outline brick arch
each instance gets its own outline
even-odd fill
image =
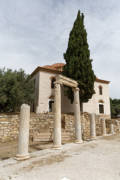
[[[101,99],[100,98],[99,103],[103,103],[105,102]]]

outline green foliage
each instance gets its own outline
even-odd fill
[[[33,81],[30,81],[30,79],[29,75],[26,75],[24,71],[22,69],[18,71],[13,71],[10,69],[4,70],[6,69],[0,69],[0,112],[12,112],[19,111],[21,104],[26,103],[30,104],[31,105],[33,101],[34,97],[34,88]]]
[[[64,75],[73,79],[77,81],[79,85],[80,91],[80,99],[81,103],[86,102],[90,99],[95,92],[94,91],[94,85],[95,77],[94,73],[92,69],[92,61],[90,58],[90,54],[89,47],[87,41],[87,33],[84,26],[84,15],[79,12],[81,11],[78,11],[78,14],[71,31],[69,37],[68,47],[65,54],[64,53],[64,58],[66,62],[63,72]],[[67,90],[67,95],[70,100],[71,98],[71,102],[73,102],[73,98],[74,99],[72,90],[69,87]]]
[[[114,117],[118,117],[116,116],[120,115],[120,99],[110,99],[111,111],[111,116]]]

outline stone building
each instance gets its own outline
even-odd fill
[[[44,67],[38,67],[33,71],[31,75],[34,81],[35,87],[35,94],[34,111],[37,113],[49,112],[54,111],[53,105],[54,103],[54,83],[57,75],[62,73],[63,66],[66,64],[60,63],[55,63],[57,64],[42,66]],[[110,118],[110,110],[109,91],[109,81],[103,80],[96,78],[96,80],[94,86],[95,90],[95,94],[92,97],[88,102],[83,104],[83,111],[85,112],[92,113]],[[61,109],[62,113],[70,113],[74,111],[73,104],[72,105],[70,101],[64,94],[64,87],[62,87],[61,105]]]

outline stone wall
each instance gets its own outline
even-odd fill
[[[53,134],[54,120],[54,114],[50,113],[40,114],[38,115],[33,113],[31,114],[30,125],[30,137],[32,140],[35,135],[39,135],[39,133],[47,133],[47,132],[51,133],[51,135]],[[18,135],[19,121],[19,114],[15,115],[1,115],[0,118],[0,142],[4,142],[11,141],[17,139]],[[63,134],[65,138],[66,137],[65,134],[69,135],[69,139],[74,140],[75,138],[75,130],[74,117],[73,115],[63,114],[62,115],[62,119],[61,123],[62,129],[62,136]],[[90,139],[90,118],[91,118],[90,114],[86,113],[85,112],[82,116],[82,129],[83,139],[85,140]],[[102,134],[102,124],[100,119],[99,116],[96,116],[96,132],[97,136],[101,136]],[[109,120],[106,120],[107,133],[110,133],[110,128],[111,120],[107,119]],[[116,120],[114,120],[112,121],[115,126],[115,131],[118,132],[119,132],[119,128],[117,126]]]
[[[5,142],[14,140],[18,138],[19,121],[19,114],[17,115],[1,115],[0,118],[0,142]],[[30,138],[32,138],[34,134],[38,133],[43,132],[51,131],[53,128],[53,123],[54,115],[52,114],[38,114],[40,115],[35,114],[31,114],[30,123]]]
[[[40,134],[38,133],[42,133],[45,132],[43,133],[51,132],[52,134],[53,130],[54,114],[51,113],[47,114],[48,113],[44,114],[40,113],[42,114],[33,114],[31,115],[30,124],[30,137],[32,140],[33,136],[38,135]]]
[[[1,115],[0,118],[0,142],[12,141],[13,140],[17,138],[18,134],[18,125],[19,115]]]

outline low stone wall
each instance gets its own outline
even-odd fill
[[[19,115],[1,115],[0,118],[0,142],[5,142],[14,140],[18,138],[19,121],[20,118]],[[30,119],[30,137],[32,140],[33,135],[37,133],[42,132],[51,131],[53,129],[53,125],[54,115],[52,114],[38,114],[40,115],[34,114],[32,112]]]
[[[18,138],[19,119],[19,114],[17,115],[0,115],[0,142],[5,142],[14,140]],[[36,114],[32,113],[31,115],[30,122],[30,137],[32,140],[34,135],[41,133],[50,132],[52,135],[53,133],[54,121],[54,114],[50,113],[42,114]],[[73,115],[63,114],[62,117],[61,125],[62,127],[62,132],[63,134],[68,133],[70,134],[71,141],[75,139],[75,130],[74,117]],[[91,118],[90,114],[86,113],[85,112],[82,116],[82,135],[84,140],[90,139],[90,118]],[[102,124],[99,116],[96,116],[96,134],[97,136],[101,136],[102,134]],[[110,128],[111,120],[106,120],[107,133],[110,133]],[[119,129],[115,120],[113,120],[112,122],[114,125],[116,133],[117,132],[119,132]]]
[[[48,114],[40,114],[36,115],[38,114],[33,114],[31,115],[30,124],[30,138],[32,139],[34,135],[36,135],[40,133],[47,132],[51,132],[52,134],[54,125],[53,123],[54,121],[54,114],[50,113]]]
[[[0,142],[4,142],[11,141],[17,138],[18,136],[18,127],[19,115],[1,115],[0,118]]]

